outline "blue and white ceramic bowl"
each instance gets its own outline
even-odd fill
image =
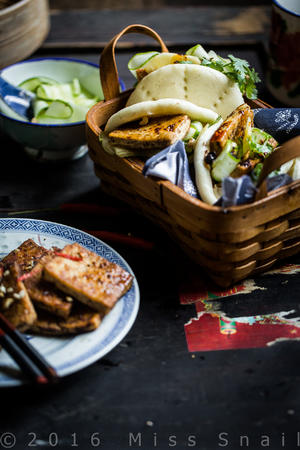
[[[52,161],[71,159],[76,159],[86,153],[87,149],[85,137],[85,121],[70,123],[66,124],[52,125],[33,123],[27,121],[13,111],[0,99],[0,126],[3,131],[24,147],[27,153],[36,159]],[[46,76],[54,79],[60,82],[70,82],[73,78],[78,78],[83,87],[99,98],[103,98],[99,74],[99,67],[95,64],[85,61],[75,59],[63,58],[52,58],[48,58],[31,59],[11,65],[1,71],[1,76],[12,84],[18,85],[23,81],[32,77]]]

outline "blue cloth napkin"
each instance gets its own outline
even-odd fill
[[[188,160],[183,141],[177,141],[176,143],[163,150],[146,161],[143,171],[143,175],[157,177],[169,180],[183,189],[189,194],[195,197],[199,197],[194,183],[191,177],[189,167]],[[300,135],[300,108],[275,108],[273,109],[261,109],[255,110],[254,123],[257,128],[260,128],[272,135],[280,144],[294,137]],[[234,182],[230,181],[224,185],[227,192],[223,191],[225,199],[223,204],[221,199],[216,203],[225,206],[241,204],[251,201],[255,192],[255,188],[250,178],[242,177],[243,180],[238,179]],[[292,181],[291,177],[283,179],[285,184]],[[279,183],[283,180],[272,180],[272,183]]]
[[[274,108],[272,109],[263,109],[255,110],[254,121],[255,126],[265,131],[270,134],[281,144],[288,140],[300,135],[300,108]]]
[[[250,176],[245,174],[244,176],[237,178],[227,177],[223,180],[222,187],[222,196],[215,204],[215,206],[221,206],[224,208],[249,203],[252,201],[257,190]],[[293,180],[289,175],[285,174],[281,174],[273,176],[267,178],[267,190],[268,192],[285,185],[291,183]]]
[[[184,144],[181,140],[163,150],[146,161],[143,170],[143,174],[146,176],[153,176],[168,180],[180,187],[186,192],[194,197],[198,196],[196,188],[191,178],[190,173],[189,166]]]

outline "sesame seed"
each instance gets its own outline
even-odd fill
[[[0,291],[4,293],[6,293],[6,289],[4,285],[0,285]]]
[[[3,308],[5,309],[9,309],[9,308],[12,304],[14,302],[13,298],[6,298],[6,299],[3,304]]]
[[[19,293],[14,293],[13,296],[15,299],[20,299],[20,297]]]
[[[5,294],[4,293],[0,291],[0,297],[3,298],[4,298]]]
[[[65,300],[68,302],[73,302],[73,298],[69,296],[66,296]]]
[[[5,276],[5,277],[10,275],[10,271],[8,269],[4,271],[3,276]]]
[[[7,293],[12,293],[13,292],[13,288],[12,287],[8,287],[7,289]]]
[[[24,290],[21,290],[19,293],[19,298],[21,298],[21,299],[25,297],[26,294]]]

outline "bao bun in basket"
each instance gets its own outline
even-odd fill
[[[87,116],[87,137],[90,155],[94,162],[95,173],[101,180],[101,186],[104,191],[126,202],[157,224],[161,225],[180,246],[190,258],[203,267],[211,279],[221,286],[226,287],[245,278],[267,270],[277,261],[300,252],[300,180],[271,192],[267,196],[265,180],[268,174],[285,162],[300,156],[300,136],[288,142],[282,153],[279,149],[267,158],[259,182],[259,189],[256,201],[250,204],[232,207],[225,210],[220,207],[209,205],[189,195],[171,182],[142,176],[143,162],[137,158],[120,158],[105,152],[99,140],[99,134],[111,116],[124,107],[133,89],[119,94],[118,74],[115,59],[115,46],[120,37],[125,34],[135,32],[149,35],[159,43],[163,52],[168,51],[160,36],[153,30],[142,25],[130,25],[113,38],[103,51],[101,58],[101,80],[105,101],[99,103],[90,109]],[[259,100],[247,102],[254,108],[266,108],[270,106]]]

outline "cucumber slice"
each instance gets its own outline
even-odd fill
[[[208,54],[200,44],[198,44],[194,46],[187,51],[186,54],[189,55],[198,57],[201,61],[202,58],[206,58],[209,59],[209,58]]]
[[[33,109],[34,117],[36,118],[42,114],[49,106],[49,102],[47,102],[44,100],[35,100],[33,104]]]
[[[240,162],[240,158],[235,157],[231,152],[234,147],[234,143],[232,141],[228,140],[223,150],[219,156],[215,159],[212,165],[212,178],[217,182],[221,182],[225,178],[230,175]]]
[[[199,121],[192,121],[191,124],[191,129],[192,127],[195,131],[194,136],[193,134],[193,138],[195,138],[195,140],[203,129],[203,126],[201,122]]]
[[[187,141],[191,139],[196,139],[200,133],[202,131],[203,127],[202,123],[198,121],[192,121],[189,129],[184,139],[184,141]]]
[[[39,98],[45,100],[69,100],[73,99],[73,96],[72,87],[70,83],[66,84],[60,84],[54,85],[40,84],[36,91],[37,98]]]
[[[36,121],[44,124],[47,119],[50,124],[49,119],[56,119],[63,120],[68,119],[72,116],[73,112],[73,109],[69,103],[59,100],[55,100],[48,105],[48,107],[40,110],[39,114],[36,118]]]
[[[159,52],[154,51],[150,51],[148,52],[138,53],[133,56],[129,61],[128,64],[128,68],[132,74],[136,77],[136,70],[144,66],[150,59],[159,54]]]
[[[195,133],[195,129],[190,126],[189,130],[188,131],[183,140],[184,140],[184,142],[188,141],[193,138],[193,137]]]
[[[71,86],[72,87],[72,91],[73,95],[77,97],[78,96],[82,93],[82,91],[80,83],[78,79],[76,78],[74,79],[73,80]]]
[[[96,103],[99,99],[92,95],[87,89],[82,87],[79,79],[75,78],[70,83],[60,83],[48,77],[35,77],[24,81],[19,85],[24,89],[34,91],[36,95],[33,106],[34,112],[34,117],[33,122],[55,124],[67,123],[84,121],[88,110]]]
[[[35,92],[38,87],[42,84],[54,85],[58,83],[54,80],[50,78],[46,77],[33,77],[26,80],[19,84],[19,87],[26,90],[33,92]]]

